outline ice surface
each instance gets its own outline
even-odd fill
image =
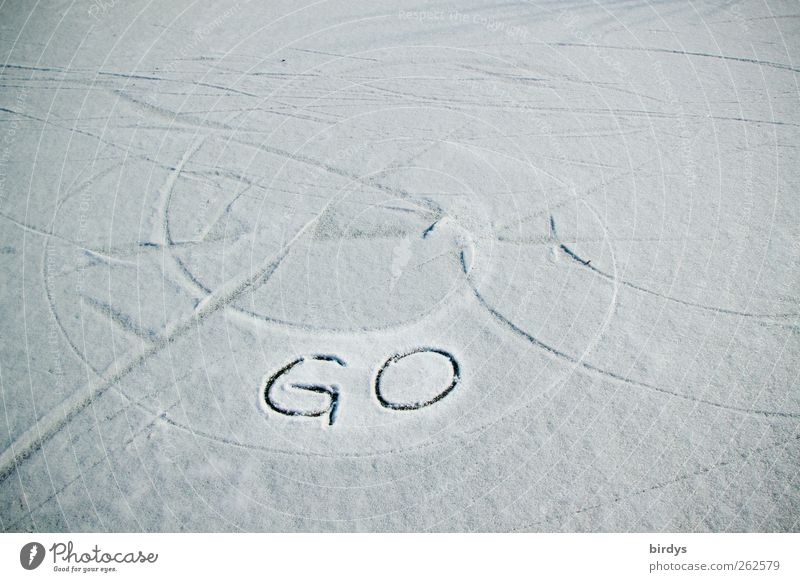
[[[92,2],[7,2],[0,7],[0,321],[0,527],[7,531],[661,531],[796,531],[800,522],[800,300],[799,17],[795,2],[652,3],[504,2],[232,2]]]

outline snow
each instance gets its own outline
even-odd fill
[[[11,531],[797,531],[800,512],[800,333],[800,204],[798,200],[798,18],[795,2],[655,3],[579,2],[234,2],[223,9],[210,2],[7,2],[0,7],[0,282],[0,442],[0,528]]]

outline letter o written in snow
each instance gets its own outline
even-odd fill
[[[460,381],[460,367],[454,356],[448,352],[437,348],[423,347],[403,353],[394,355],[387,359],[380,368],[375,379],[375,394],[381,406],[394,410],[417,410],[432,405],[445,397],[453,391]],[[388,397],[385,385],[387,372],[391,366],[404,359],[419,354],[430,354],[445,359],[451,367],[451,377],[449,383],[443,389],[432,396],[429,394],[422,398],[409,399],[401,402],[397,396]]]

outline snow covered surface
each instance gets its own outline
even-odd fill
[[[350,2],[69,2],[16,0],[0,5],[0,393],[0,526],[6,531],[267,531],[659,531],[783,531],[800,529],[800,334],[800,196],[799,132],[800,10],[796,2]]]

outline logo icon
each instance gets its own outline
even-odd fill
[[[27,570],[32,570],[40,566],[44,559],[45,555],[45,549],[43,545],[37,542],[30,542],[23,546],[20,552],[20,562],[23,568]]]

